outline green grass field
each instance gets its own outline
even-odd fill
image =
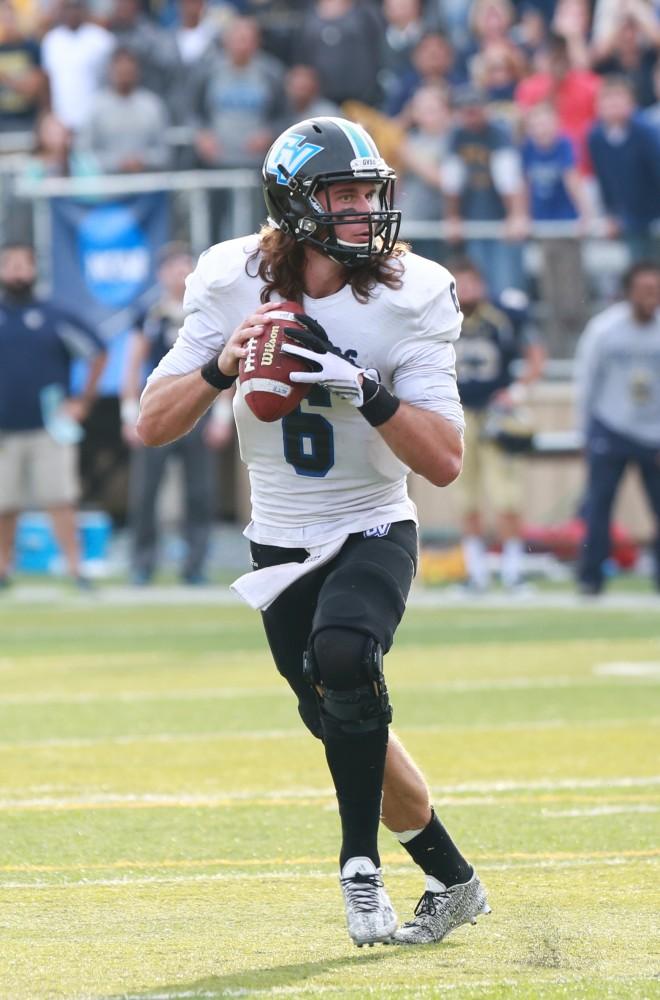
[[[258,616],[243,607],[110,605],[100,600],[58,598],[58,604],[0,603],[0,996],[2,1000],[322,996],[406,998],[648,998],[660,996],[660,615],[655,611],[593,607],[570,610],[411,607],[386,666],[397,730],[424,768],[433,787],[435,805],[488,886],[493,913],[434,947],[354,949],[347,936],[336,874],[338,820],[320,746],[302,731],[292,699],[265,652]],[[408,919],[423,886],[418,871],[385,829],[380,839],[387,884],[401,919]]]

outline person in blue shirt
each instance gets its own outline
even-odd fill
[[[582,259],[582,244],[576,237],[587,230],[590,213],[587,191],[577,165],[576,153],[571,140],[560,131],[557,113],[552,104],[543,102],[531,107],[525,114],[525,135],[521,150],[523,172],[527,189],[528,209],[532,225],[536,227],[537,243],[542,255],[543,263],[539,274],[540,292],[547,314],[545,334],[549,350],[556,356],[568,356],[572,353],[575,341],[587,320],[588,292]],[[565,224],[566,232],[549,233],[551,223]]]
[[[660,251],[658,238],[653,231],[660,221],[660,134],[637,114],[632,87],[627,79],[611,77],[603,81],[598,100],[598,121],[589,136],[588,145],[608,222],[608,234],[611,238],[622,237],[627,244],[633,261],[655,257]]]
[[[55,534],[65,558],[69,574],[82,589],[89,584],[81,573],[75,514],[78,495],[77,454],[75,443],[79,433],[78,426],[85,418],[94,399],[96,386],[105,364],[105,346],[95,332],[48,301],[37,298],[34,291],[37,274],[34,252],[28,245],[9,245],[0,252],[0,589],[9,583],[18,513],[27,507],[46,510],[51,514]],[[90,363],[86,381],[79,396],[71,399],[69,392],[71,363],[76,358],[86,358]]]

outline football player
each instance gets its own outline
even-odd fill
[[[454,480],[461,469],[463,416],[456,386],[454,346],[462,318],[451,275],[443,267],[413,254],[397,239],[401,214],[393,208],[394,175],[363,128],[343,119],[320,117],[292,125],[273,144],[263,165],[263,188],[269,219],[259,234],[221,243],[204,252],[186,285],[187,316],[176,343],[152,375],[142,399],[138,432],[147,445],[161,445],[187,432],[213,402],[218,392],[234,383],[249,338],[261,335],[266,314],[284,300],[301,301],[308,315],[288,352],[303,357],[311,369],[290,376],[313,384],[309,395],[296,410],[276,423],[259,422],[247,406],[239,384],[234,403],[241,453],[251,478],[252,518],[246,530],[256,572],[236,582],[236,589],[262,612],[265,630],[277,667],[294,691],[303,722],[322,743],[338,799],[342,836],[339,865],[349,932],[357,946],[388,940],[409,944],[439,941],[452,929],[489,910],[484,888],[432,809],[425,779],[389,728],[392,713],[382,665],[404,611],[417,560],[417,519],[405,482],[411,469],[440,487]],[[382,818],[426,875],[426,886],[412,920],[400,928],[381,876],[377,837],[382,808]]]
[[[541,376],[545,361],[545,351],[540,342],[528,338],[513,325],[521,314],[510,306],[515,297],[514,288],[495,307],[488,299],[484,278],[477,265],[468,258],[455,260],[452,267],[464,316],[461,339],[457,346],[457,378],[466,421],[465,435],[466,455],[459,491],[463,522],[462,545],[470,593],[482,593],[489,585],[485,519],[489,516],[495,519],[496,534],[501,544],[500,577],[503,588],[515,594],[523,583],[524,547],[523,537],[524,471],[522,455],[532,447],[533,433],[523,408],[529,389]],[[516,361],[520,362],[520,372],[515,378],[512,369]]]

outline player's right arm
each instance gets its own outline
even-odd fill
[[[151,446],[164,445],[188,433],[215,400],[220,390],[213,387],[202,375],[201,370],[205,363],[184,374],[159,374],[158,368],[142,394],[137,430],[138,435],[144,444]],[[220,374],[229,379],[236,378],[240,359],[248,353],[245,345],[248,340],[263,333],[262,314],[274,305],[269,304],[261,307],[243,321],[227,340],[219,353],[212,354],[208,361],[214,360]],[[194,314],[187,319],[181,334],[180,358],[172,357],[169,363],[185,362],[185,357],[191,358],[181,335],[190,340],[191,329],[204,323]],[[179,339],[170,353],[176,353]]]
[[[184,375],[164,376],[146,388],[140,403],[140,413],[137,424],[137,434],[144,444],[150,446],[160,446],[177,439],[188,433],[217,397],[218,391],[202,378],[199,369]]]

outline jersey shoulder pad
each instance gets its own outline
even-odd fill
[[[184,297],[184,308],[187,313],[200,311],[217,323],[221,323],[224,303],[231,292],[241,281],[249,279],[245,269],[250,256],[258,247],[258,237],[252,236],[227,241],[214,245],[202,253],[193,272],[186,278],[186,289]]]
[[[200,255],[194,273],[210,289],[219,290],[230,286],[245,274],[245,266],[250,256],[258,247],[258,239],[256,235],[221,242],[209,248]]]
[[[401,288],[390,293],[393,308],[405,317],[414,328],[416,336],[441,340],[454,341],[459,335],[462,318],[453,277],[449,271],[440,264],[412,253],[403,255],[402,262],[404,268]]]

